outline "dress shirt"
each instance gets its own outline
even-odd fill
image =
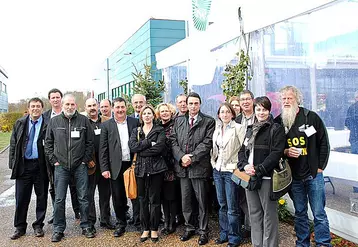
[[[41,115],[37,122],[35,126],[35,133],[33,141],[32,149],[32,153],[31,156],[25,158],[28,159],[37,159],[38,157],[38,151],[37,142],[40,131],[40,130],[42,123],[42,117]],[[30,133],[31,129],[33,125],[33,119],[32,121],[30,116],[29,118],[28,127],[28,136]]]
[[[116,120],[119,136],[121,142],[122,154],[122,161],[130,161],[130,150],[128,142],[129,142],[129,137],[128,130],[127,119],[124,120],[126,121],[120,122]]]

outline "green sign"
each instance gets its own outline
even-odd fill
[[[192,0],[192,17],[194,26],[197,30],[201,31],[205,31],[207,27],[208,21],[208,16],[210,11],[211,5],[212,0]]]

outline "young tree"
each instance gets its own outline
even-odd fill
[[[183,93],[186,95],[188,95],[189,91],[188,90],[188,80],[186,77],[184,80],[180,80],[179,83],[179,84],[183,89]]]
[[[234,65],[230,64],[226,65],[225,72],[222,74],[226,77],[222,85],[223,93],[226,97],[227,102],[231,96],[238,96],[240,92],[241,92],[246,88],[246,84],[249,80],[253,79],[252,78],[248,73],[249,69],[250,59],[248,55],[242,50],[238,52],[235,54],[239,57],[238,63]]]
[[[145,95],[148,104],[153,105],[151,106],[156,107],[158,104],[163,102],[163,93],[165,90],[165,85],[163,80],[155,81],[152,76],[152,65],[150,65],[144,64],[144,73],[143,73],[135,68],[136,72],[132,73],[134,80],[134,86],[133,90],[134,94],[140,94]]]

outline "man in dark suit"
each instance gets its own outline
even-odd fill
[[[17,120],[14,126],[10,142],[9,161],[9,168],[12,169],[11,179],[16,179],[15,190],[16,205],[14,222],[15,232],[10,238],[14,240],[19,238],[26,233],[27,224],[26,220],[33,187],[36,195],[36,220],[32,225],[36,237],[43,237],[44,233],[43,229],[45,216],[47,207],[48,185],[48,177],[44,151],[44,142],[47,126],[47,121],[42,115],[43,107],[43,103],[41,99],[37,98],[31,98],[28,103],[28,115]]]
[[[48,99],[51,105],[51,109],[48,110],[43,113],[43,117],[49,122],[52,117],[59,115],[62,111],[62,105],[61,101],[63,96],[62,92],[58,89],[56,88],[52,88],[48,93]],[[76,219],[80,219],[80,214],[79,203],[77,198],[76,189],[73,177],[70,182],[70,190],[72,206],[75,216]],[[52,202],[53,207],[54,205],[55,197],[54,184],[53,173],[54,175],[53,166],[48,166],[51,167],[51,168],[49,176],[50,180],[50,187],[49,191],[51,196]],[[53,215],[48,221],[49,225],[53,223]]]
[[[112,106],[112,110],[114,114],[113,118],[103,123],[101,129],[99,152],[99,159],[102,176],[107,179],[110,179],[110,183],[112,194],[113,205],[117,220],[116,229],[114,232],[114,237],[121,237],[125,232],[125,228],[127,225],[126,219],[127,201],[124,184],[123,173],[126,169],[130,167],[132,159],[128,143],[132,130],[139,125],[139,121],[136,119],[131,117],[127,117],[126,112],[126,101],[120,97],[113,100]]]

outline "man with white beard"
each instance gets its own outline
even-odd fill
[[[295,207],[295,229],[297,238],[296,242],[296,246],[310,246],[310,230],[307,212],[309,201],[314,218],[314,229],[316,246],[330,246],[331,239],[330,235],[329,224],[325,210],[325,186],[323,172],[327,164],[330,150],[328,136],[323,122],[318,115],[314,112],[299,106],[302,102],[302,94],[295,86],[286,86],[280,90],[282,109],[282,114],[274,120],[280,122],[285,127],[286,137],[286,148],[284,153],[292,170],[293,181],[290,195]]]

